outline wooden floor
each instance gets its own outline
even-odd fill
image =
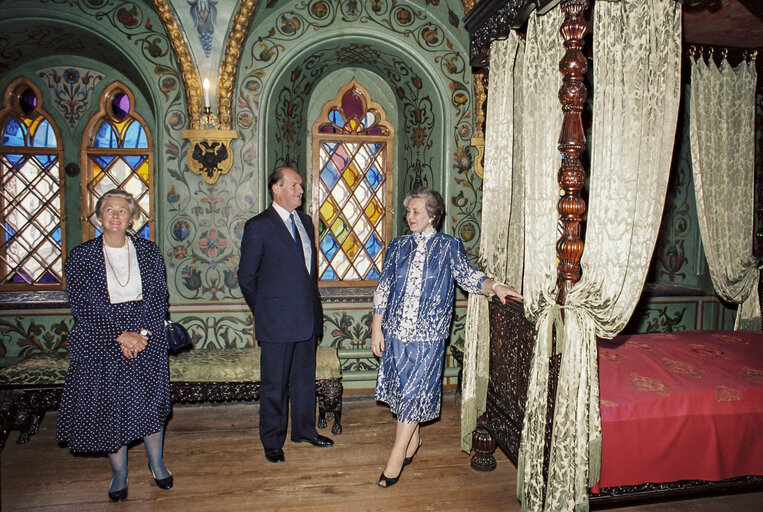
[[[173,490],[163,491],[154,486],[142,444],[131,448],[129,455],[130,480],[128,500],[119,504],[110,503],[106,495],[110,474],[107,458],[74,456],[55,442],[56,413],[47,414],[38,433],[25,445],[17,446],[13,435],[0,456],[1,502],[3,511],[238,511],[520,511],[515,492],[516,470],[501,452],[497,452],[498,468],[491,473],[479,473],[469,467],[469,456],[459,450],[459,422],[453,393],[444,395],[442,419],[422,428],[423,445],[412,465],[406,468],[399,483],[388,490],[374,485],[383,468],[394,436],[394,421],[387,408],[376,404],[370,397],[352,397],[344,400],[343,434],[335,437],[335,447],[321,448],[288,442],[284,448],[287,463],[275,465],[266,462],[258,439],[257,404],[234,404],[176,407],[165,439],[165,463],[176,476]],[[618,509],[624,511],[744,511],[763,510],[763,493]]]

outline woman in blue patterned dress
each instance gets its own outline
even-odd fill
[[[440,193],[427,189],[416,189],[403,200],[407,210],[406,219],[412,233],[392,240],[387,250],[383,267],[374,295],[371,348],[375,355],[381,358],[376,385],[376,399],[387,403],[397,418],[395,442],[390,456],[378,482],[380,487],[389,487],[397,482],[404,467],[411,463],[421,444],[419,424],[439,417],[441,400],[441,383],[445,345],[449,332],[454,303],[454,280],[469,293],[496,294],[504,304],[507,297],[522,299],[516,291],[487,277],[471,265],[466,256],[461,240],[436,231],[446,211]]]
[[[172,488],[173,478],[162,461],[164,425],[171,411],[166,331],[164,326],[168,305],[168,297],[164,263],[158,246],[151,241],[129,235],[127,231],[138,214],[138,205],[130,194],[117,188],[107,192],[98,200],[95,210],[103,229],[103,235],[75,247],[66,259],[65,274],[69,304],[75,320],[74,328],[67,335],[70,363],[59,409],[57,437],[74,452],[107,452],[113,474],[108,494],[112,501],[123,501],[127,495],[127,445],[142,438],[148,455],[149,465],[157,485],[163,489]]]

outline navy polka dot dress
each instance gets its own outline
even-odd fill
[[[152,242],[141,238],[131,238],[137,254],[143,289],[143,301],[111,304],[108,294],[102,236],[74,248],[65,262],[65,276],[70,307],[76,324],[66,337],[71,360],[59,409],[57,435],[59,441],[64,442],[75,452],[115,452],[122,446],[162,429],[171,411],[166,331],[163,323],[167,313],[167,290],[164,264],[158,246]],[[143,327],[152,333],[147,348],[132,360],[123,356],[116,338],[125,331],[139,332]]]

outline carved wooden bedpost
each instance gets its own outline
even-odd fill
[[[583,38],[586,32],[586,24],[583,15],[588,6],[588,0],[565,0],[560,4],[565,16],[561,29],[566,52],[558,67],[563,75],[563,84],[560,89],[559,96],[563,112],[563,119],[558,148],[564,157],[558,175],[558,182],[564,193],[558,202],[557,209],[560,215],[562,234],[557,243],[558,267],[558,288],[557,303],[564,304],[571,288],[580,279],[581,273],[580,262],[584,247],[580,226],[586,205],[581,193],[585,180],[585,171],[579,158],[586,148],[586,142],[581,115],[582,110],[587,98],[587,89],[583,82],[583,78],[587,70],[587,61],[581,50],[584,43]]]

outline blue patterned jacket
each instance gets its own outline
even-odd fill
[[[99,236],[74,248],[65,260],[65,275],[69,305],[75,320],[74,328],[66,335],[71,361],[98,360],[112,360],[123,357],[116,338],[126,331],[139,332],[143,327],[152,333],[149,343],[152,350],[167,352],[166,330],[164,324],[168,309],[168,295],[164,263],[159,248],[154,242],[138,237],[131,237],[137,256],[142,283],[143,303],[140,315],[124,324],[119,324],[114,314],[114,306],[110,302],[107,285],[105,262],[103,251],[103,237]]]
[[[427,241],[422,280],[422,291],[413,331],[402,328],[404,317],[404,306],[409,276],[409,270],[417,245],[414,235],[410,234],[393,239],[387,249],[381,275],[374,294],[374,314],[383,314],[382,325],[386,336],[390,335],[404,342],[415,341],[432,341],[448,338],[454,305],[454,280],[466,291],[472,293],[481,293],[482,284],[487,278],[483,273],[473,267],[466,256],[463,244],[460,239],[441,233],[435,233]]]

